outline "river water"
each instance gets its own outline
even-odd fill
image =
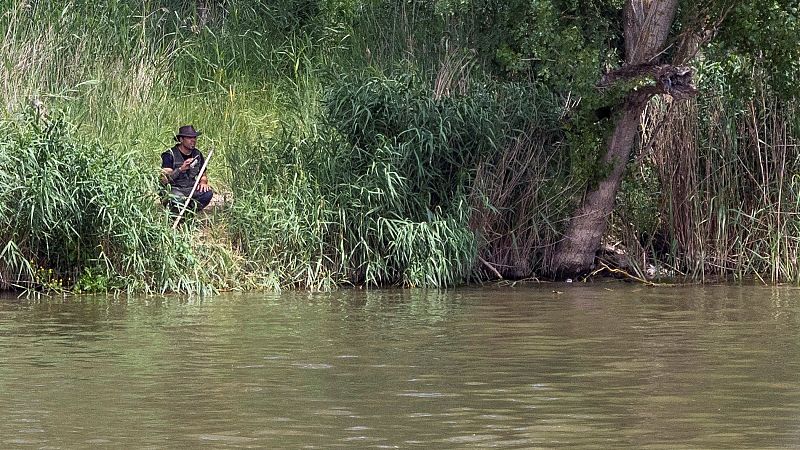
[[[407,290],[221,295],[200,300],[175,297],[34,299],[0,298],[0,448],[83,448],[87,447],[226,448],[779,448],[800,447],[800,288],[723,286],[656,288],[614,283],[444,290]]]

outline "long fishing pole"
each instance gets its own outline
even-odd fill
[[[200,171],[197,176],[196,180],[179,214],[175,220],[172,227],[174,229],[176,229],[189,204],[192,200],[193,195],[201,179],[212,156],[214,151],[213,146],[209,151],[208,155],[205,159]]]

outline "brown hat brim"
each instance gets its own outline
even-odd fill
[[[200,132],[199,132],[195,134],[179,134],[174,136],[175,141],[179,141],[181,137],[198,137],[203,134]]]

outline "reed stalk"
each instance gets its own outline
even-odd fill
[[[797,281],[800,277],[797,260],[800,250],[797,219],[800,215],[796,199],[797,181],[793,175],[798,169],[796,154],[797,142],[796,102],[783,100],[762,84],[754,96],[743,101],[710,91],[696,100],[673,105],[653,105],[646,119],[652,123],[664,121],[663,130],[652,137],[652,153],[642,157],[642,166],[654,168],[655,188],[656,223],[642,229],[641,223],[622,222],[621,227],[626,229],[626,246],[632,249],[640,248],[637,269],[643,272],[647,264],[664,268],[664,272],[694,280],[718,279],[732,276],[738,279],[755,278],[770,282]],[[639,175],[640,183],[648,177]]]

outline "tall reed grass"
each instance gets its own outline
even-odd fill
[[[453,284],[466,279],[475,250],[474,235],[468,226],[466,187],[476,158],[495,148],[491,138],[496,118],[467,98],[435,101],[431,89],[405,73],[397,78],[369,75],[345,76],[329,92],[324,123],[308,132],[300,128],[288,129],[257,151],[228,152],[230,165],[245,168],[233,177],[234,195],[238,200],[232,211],[231,225],[247,255],[273,270],[280,270],[290,284],[315,287],[331,284],[392,284],[436,286]]]
[[[630,195],[620,215],[626,243],[631,252],[634,270],[644,277],[647,264],[661,266],[666,272],[692,280],[713,280],[732,276],[738,279],[756,278],[766,282],[800,282],[800,221],[799,182],[796,174],[800,168],[797,152],[798,120],[796,100],[782,98],[768,88],[766,83],[757,84],[754,95],[737,98],[723,91],[728,84],[723,81],[709,87],[698,99],[684,103],[653,105],[648,118],[651,122],[645,129],[659,130],[652,136],[648,136],[650,153],[641,157],[638,175],[640,208],[648,211],[649,221],[636,220],[630,215],[637,203]]]
[[[494,77],[494,55],[480,45],[485,24],[464,5],[441,2],[246,0],[231,2],[67,2],[4,1],[0,23],[0,93],[6,105],[0,121],[0,267],[3,283],[36,288],[87,287],[145,291],[200,291],[249,287],[329,289],[341,285],[447,286],[471,280],[532,277],[546,269],[563,225],[581,191],[572,180],[569,142],[564,139],[563,92],[549,92],[532,79],[523,85]],[[694,102],[680,105],[653,104],[645,125],[644,150],[627,181],[609,243],[623,242],[634,272],[644,275],[649,265],[658,265],[691,278],[754,274],[773,281],[798,280],[798,179],[796,102],[782,99],[764,87],[750,98],[726,90],[724,81]],[[169,231],[167,217],[154,201],[159,153],[173,144],[174,129],[189,122],[205,132],[199,146],[217,149],[209,174],[216,191],[232,191],[233,203],[218,217],[211,239],[200,240],[189,230]],[[22,116],[33,102],[37,111]]]
[[[216,274],[226,273],[218,267],[220,262],[233,262],[232,256],[222,248],[202,244],[188,231],[173,232],[166,212],[157,203],[153,168],[143,167],[138,157],[113,146],[109,147],[75,136],[74,127],[62,120],[29,116],[0,121],[0,239],[4,245],[0,255],[0,272],[2,285],[45,290],[58,290],[90,285],[96,290],[204,292],[228,286],[229,281],[220,282]],[[231,272],[234,265],[228,264],[227,273]]]

